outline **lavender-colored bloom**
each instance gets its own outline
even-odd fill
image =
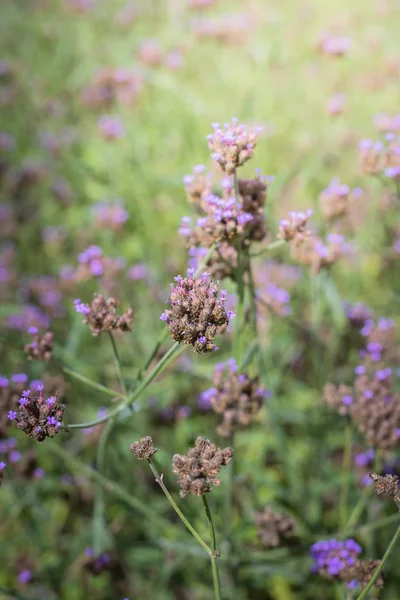
[[[8,387],[9,383],[9,381],[6,377],[0,376],[0,388]]]
[[[33,477],[37,479],[42,479],[45,475],[46,473],[44,469],[40,467],[37,467],[33,472]]]
[[[216,388],[211,388],[202,392],[198,400],[198,404],[200,409],[205,411],[211,409],[211,399],[215,396],[217,392]]]
[[[14,411],[10,410],[8,413],[8,419],[11,420],[15,420],[17,416],[17,413]]]
[[[361,375],[365,373],[365,367],[362,365],[358,365],[360,366],[355,367],[354,371],[356,375]]]
[[[362,549],[352,538],[345,541],[333,539],[329,540],[321,541],[314,544],[310,549],[314,564],[312,568],[313,573],[327,574],[334,577],[338,576],[342,570],[349,566],[353,566],[355,561]]]
[[[363,394],[364,396],[364,398],[368,399],[372,399],[373,397],[373,391],[369,389],[365,390]]]
[[[353,403],[353,399],[352,396],[348,395],[344,395],[342,399],[342,403],[345,405],[351,405]]]
[[[355,454],[355,464],[359,467],[364,467],[364,468],[372,464],[375,458],[376,453],[374,449],[369,449],[364,452]]]
[[[23,384],[27,382],[28,381],[28,377],[26,374],[22,373],[16,373],[18,374],[13,374],[11,377],[11,381],[12,379],[13,383],[21,383]]]
[[[22,457],[21,453],[17,450],[12,450],[9,454],[9,458],[11,463],[15,463],[20,461]]]
[[[6,463],[4,462],[0,462],[0,473],[5,469],[6,465]]]
[[[126,134],[126,130],[122,120],[120,117],[107,115],[103,115],[98,119],[97,123],[100,130],[104,138],[110,140],[123,138]]]
[[[61,424],[54,416],[52,416],[47,418],[47,424],[58,428]]]

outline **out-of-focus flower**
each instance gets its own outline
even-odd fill
[[[139,46],[137,56],[138,60],[147,66],[154,67],[160,65],[163,59],[164,53],[161,47],[160,41],[154,38],[148,38],[150,39],[143,40]]]
[[[335,93],[328,101],[326,107],[327,111],[330,116],[336,116],[341,115],[345,111],[346,105],[346,95],[343,93]]]
[[[101,133],[104,138],[108,140],[114,140],[122,138],[126,135],[126,130],[123,122],[121,118],[117,116],[107,115],[102,115],[98,120],[98,126]]]
[[[364,194],[361,188],[357,188],[351,189],[347,184],[342,184],[338,178],[336,178],[331,181],[329,185],[319,196],[319,203],[322,215],[329,221],[338,218],[348,215],[355,200]]]
[[[123,199],[117,199],[111,202],[101,201],[95,204],[93,208],[93,212],[96,226],[109,229],[116,231],[120,230],[123,225],[128,219],[129,215],[125,207]]]
[[[49,331],[42,335],[41,335],[36,327],[29,327],[28,332],[32,337],[32,341],[28,344],[25,345],[24,350],[27,355],[29,360],[43,360],[47,362],[51,361],[54,344],[54,333]]]
[[[264,510],[255,514],[255,522],[258,527],[258,535],[260,538],[263,545],[270,548],[280,546],[284,544],[284,540],[293,536],[296,531],[296,521],[290,516],[282,512],[276,512],[275,514],[270,506],[266,506]]]

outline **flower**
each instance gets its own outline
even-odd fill
[[[220,486],[220,481],[217,477],[221,467],[228,464],[233,456],[233,452],[232,448],[218,449],[216,445],[201,437],[197,437],[194,448],[190,448],[187,455],[174,454],[172,462],[173,468],[173,472],[177,474],[180,487],[180,496],[185,497],[191,493],[198,496],[210,492],[213,485]]]
[[[294,535],[296,528],[296,522],[292,517],[281,512],[277,513],[273,513],[271,506],[266,506],[264,510],[255,514],[255,522],[258,527],[258,534],[264,546],[271,547],[269,548],[280,546],[283,542],[283,538],[288,538]]]
[[[252,132],[248,131],[244,125],[238,124],[237,118],[232,118],[231,123],[227,123],[221,128],[218,122],[212,124],[214,130],[213,133],[207,136],[209,147],[212,152],[211,156],[220,166],[225,173],[230,174],[234,173],[238,167],[242,165],[253,156],[254,151],[257,141],[259,132],[258,128]]]
[[[318,542],[312,545],[310,549],[314,564],[312,568],[313,572],[318,574],[327,579],[338,577],[344,568],[353,566],[358,556],[362,551],[362,548],[356,543],[354,539],[338,540],[333,538],[328,540]]]
[[[122,331],[124,332],[131,331],[130,326],[133,319],[133,308],[128,309],[119,317],[116,313],[119,302],[114,298],[110,296],[107,300],[102,294],[94,294],[94,298],[91,305],[83,303],[78,298],[74,302],[76,311],[84,316],[83,322],[89,325],[94,336],[96,336],[105,331]]]
[[[229,323],[229,318],[226,308],[226,292],[221,292],[220,297],[218,285],[209,281],[208,273],[204,273],[199,277],[195,279],[193,270],[189,269],[185,278],[179,276],[175,277],[176,284],[171,284],[171,293],[168,301],[170,306],[160,317],[167,325],[173,339],[180,343],[191,345],[195,352],[199,353],[214,352],[217,348],[213,342],[215,336],[221,328]]]
[[[38,442],[42,442],[47,437],[54,437],[60,428],[65,408],[65,406],[59,403],[57,399],[49,404],[43,396],[43,386],[38,384],[37,388],[40,395],[34,397],[26,396],[23,397],[24,401],[19,407],[19,411],[9,411],[8,415],[10,419],[15,421],[18,428],[22,430],[27,435]]]
[[[158,451],[153,445],[153,439],[149,436],[145,436],[139,441],[132,443],[129,448],[135,455],[139,460],[148,460]]]

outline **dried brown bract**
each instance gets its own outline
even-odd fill
[[[228,447],[221,450],[213,443],[199,436],[196,440],[194,448],[190,448],[187,455],[174,454],[172,462],[173,468],[173,472],[177,474],[180,487],[180,496],[185,497],[191,493],[197,496],[203,495],[211,491],[212,486],[219,486],[221,481],[217,478],[222,465],[227,465],[230,461],[233,455],[233,449]]]
[[[258,534],[263,544],[268,547],[275,547],[283,545],[283,540],[293,536],[296,530],[296,523],[294,519],[282,512],[276,513],[273,512],[271,507],[267,506],[263,511],[255,514],[255,521],[258,526]]]
[[[356,560],[352,566],[347,566],[341,571],[340,576],[341,579],[348,584],[356,581],[362,589],[366,587],[379,565],[381,561],[379,560]],[[383,578],[380,575],[374,585],[375,587],[379,589],[383,588],[384,584]]]
[[[148,460],[158,451],[153,445],[153,439],[149,436],[144,436],[140,441],[136,441],[130,445],[130,451],[135,454],[136,457],[140,460]]]
[[[43,334],[43,335],[38,332],[36,328],[30,328],[29,332],[33,337],[31,343],[25,345],[24,350],[27,354],[28,360],[42,360],[48,362],[51,360],[53,351],[54,343],[54,336],[53,332],[49,331]]]
[[[378,495],[383,494],[393,498],[400,511],[400,497],[399,476],[387,474],[389,475],[380,476],[375,473],[371,473],[370,476],[373,481],[375,486],[375,490]]]
[[[102,332],[121,331],[126,332],[131,331],[130,326],[133,319],[133,309],[130,308],[119,317],[116,313],[119,303],[115,298],[111,297],[107,299],[101,294],[95,294],[91,305],[83,303],[78,299],[74,301],[76,311],[84,315],[84,322],[90,326],[93,335],[96,336]]]

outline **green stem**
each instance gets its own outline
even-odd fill
[[[165,485],[163,481],[163,475],[160,476],[152,460],[148,459],[147,461],[152,471],[157,482],[160,486],[165,495],[173,508],[182,521],[195,538],[207,553],[210,556],[212,556],[212,551],[190,523],[183,514],[173,499],[171,495]]]
[[[63,371],[71,376],[76,379],[85,383],[89,386],[93,388],[103,392],[106,394],[115,398],[118,397],[123,397],[124,395],[93,381],[86,377],[72,370],[67,368],[63,368]]]
[[[119,484],[108,478],[96,470],[87,465],[78,458],[73,456],[56,443],[52,443],[48,445],[57,456],[62,459],[71,470],[83,473],[90,479],[101,485],[103,489],[118,498],[134,510],[148,517],[152,522],[157,523],[163,528],[167,528],[171,525],[162,519],[159,515],[152,510],[148,504],[143,503],[124,489]]]
[[[96,557],[100,554],[103,549],[103,543],[105,528],[104,516],[105,510],[105,503],[104,499],[103,488],[101,484],[97,483],[95,485],[95,492],[93,518],[93,531],[92,535],[93,543],[93,549]],[[97,447],[96,466],[97,471],[101,474],[104,473],[105,468],[106,450],[106,445],[115,421],[110,420],[106,425],[102,433]]]
[[[213,578],[214,589],[215,595],[216,600],[221,600],[220,585],[219,574],[218,569],[217,558],[218,558],[216,546],[216,538],[214,525],[211,512],[209,506],[207,498],[203,493],[202,498],[205,510],[209,525],[211,540],[212,553],[211,558],[211,562]]]
[[[103,417],[90,421],[82,423],[66,425],[63,428],[67,431],[71,429],[82,429],[92,427],[108,421],[112,419],[122,412],[126,408],[134,403],[150,384],[167,366],[172,359],[176,357],[178,353],[182,351],[185,347],[179,347],[179,343],[177,341],[157,364],[152,371],[133,392],[126,396],[122,402],[113,410]]]
[[[113,351],[115,364],[118,378],[120,385],[123,391],[125,396],[127,395],[127,390],[122,374],[121,367],[121,363],[115,339],[111,331],[109,331],[109,336],[111,343]]]
[[[344,450],[342,468],[342,481],[339,504],[339,529],[341,530],[345,527],[347,520],[348,507],[349,485],[349,481],[351,469],[352,451],[352,426],[350,421],[346,424],[344,442]]]
[[[256,253],[251,254],[249,258],[254,258],[262,255],[270,251],[282,246],[287,243],[285,242],[287,241],[279,239],[274,242],[273,242],[263,249]]]
[[[356,600],[361,600],[366,597],[371,589],[378,578],[383,568],[395,546],[397,542],[400,537],[400,525],[399,525],[391,541],[388,546],[386,551],[381,561],[373,575],[369,581],[367,585],[361,593]]]

